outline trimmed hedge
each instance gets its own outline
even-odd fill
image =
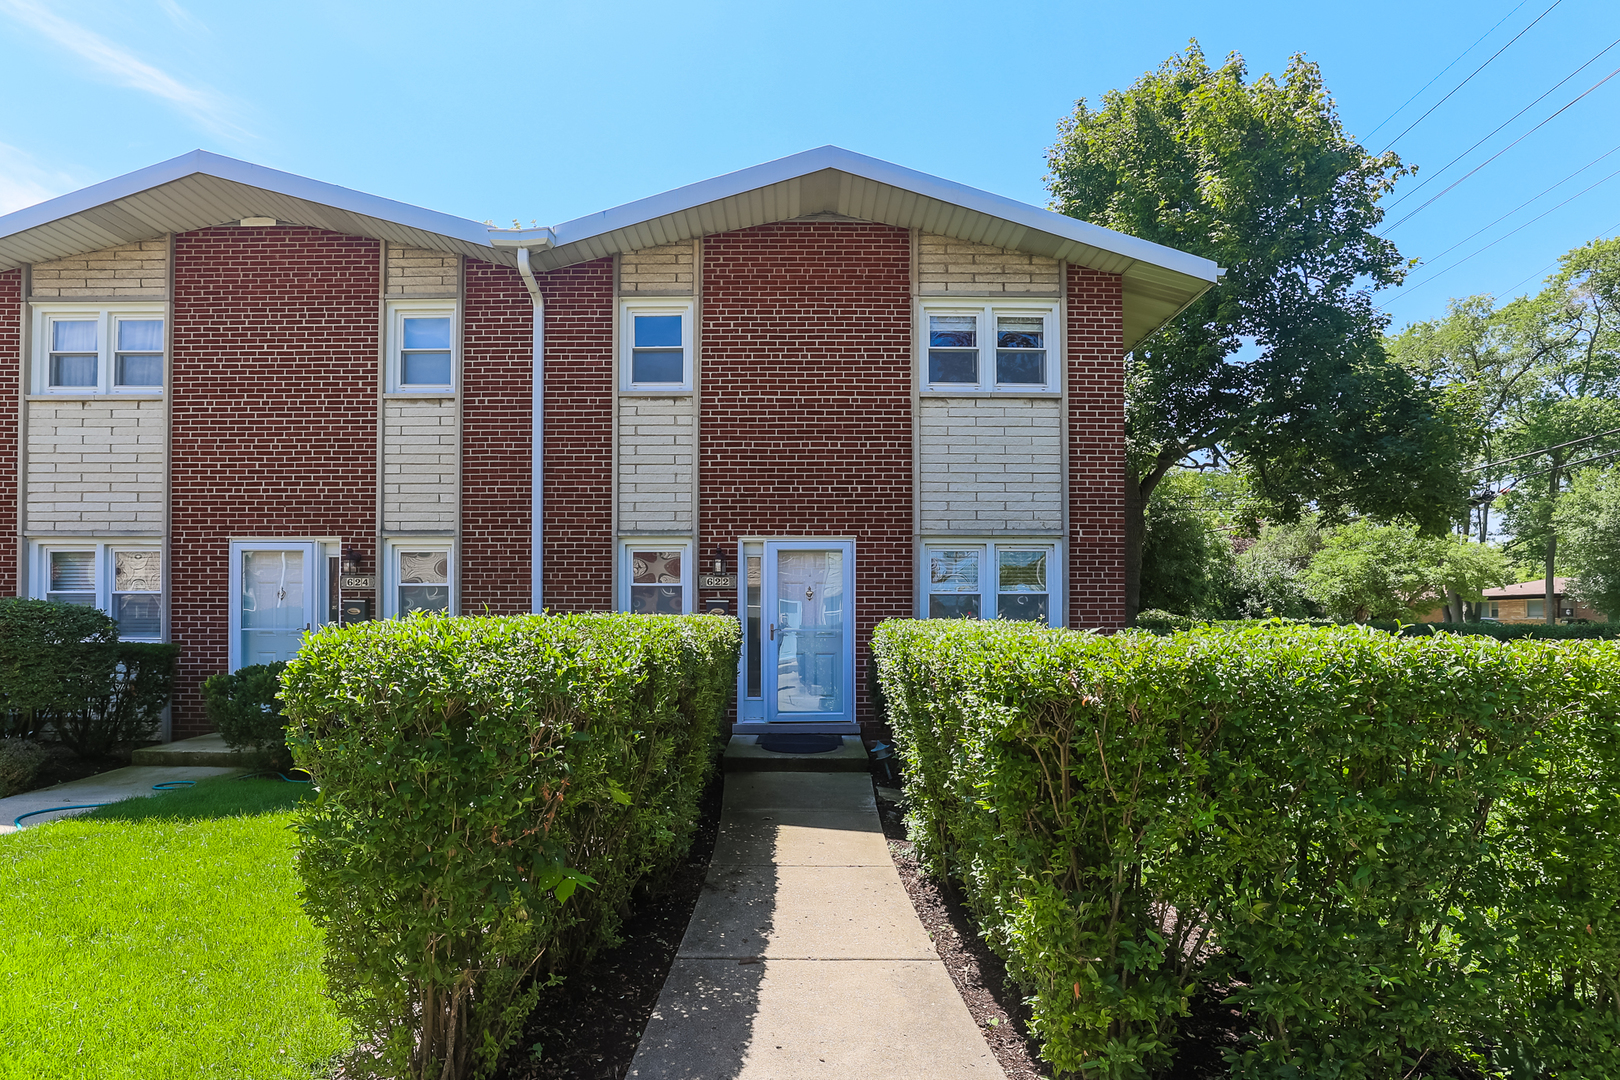
[[[1353,627],[1217,626],[1171,636],[1087,634],[999,622],[885,622],[873,642],[905,771],[910,830],[931,869],[959,877],[989,942],[1032,996],[1034,1030],[1049,1062],[1099,1078],[1174,1073],[1177,1023],[1195,992],[1211,992],[1242,1008],[1252,1032],[1226,1053],[1232,1076],[1287,1078],[1443,1076],[1620,1076],[1620,650],[1605,642],[1500,642],[1446,633],[1415,639]]]
[[[103,612],[88,607],[28,599],[0,598],[0,735],[52,735],[84,758],[105,755],[113,746],[155,738],[172,689],[178,645],[118,641],[116,623]]]
[[[391,1076],[454,1077],[484,1074],[519,1031],[542,982],[573,970],[615,938],[636,884],[669,870],[687,853],[736,670],[741,633],[734,619],[699,616],[578,615],[477,618],[423,616],[327,629],[311,636],[281,676],[293,758],[312,773],[320,798],[299,810],[300,859],[307,909],[326,934],[328,983],[341,1012],[356,1024],[369,1055],[355,1066]]]
[[[1444,633],[1487,636],[1500,640],[1516,640],[1528,638],[1554,640],[1606,640],[1620,638],[1620,624],[1559,624],[1480,622],[1468,623],[1401,623],[1375,619],[1366,624],[1374,629],[1411,636],[1420,636]],[[1283,624],[1294,626],[1328,627],[1354,624],[1324,619],[1295,620],[1280,619],[1215,620],[1179,615],[1156,609],[1141,612],[1136,619],[1136,628],[1163,635],[1207,626],[1238,627]]]

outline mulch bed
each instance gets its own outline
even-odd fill
[[[542,994],[524,1032],[495,1074],[497,1080],[623,1080],[648,1022],[700,894],[717,835],[723,787],[718,771],[702,799],[698,829],[686,861],[664,882],[654,896],[637,902],[634,914],[621,929],[623,944],[598,956],[586,969]],[[537,1043],[541,1052],[537,1061],[533,1051]]]
[[[879,795],[879,810],[889,849],[902,882],[925,929],[929,932],[946,968],[995,1057],[1010,1080],[1050,1080],[1054,1075],[1049,1065],[1039,1060],[1036,1043],[1026,1032],[1030,1013],[1017,986],[1008,979],[1004,962],[987,947],[956,892],[927,875],[914,856],[912,843],[907,840],[901,809]]]

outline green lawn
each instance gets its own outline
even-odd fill
[[[300,1078],[324,1075],[324,1064],[348,1046],[348,1033],[321,992],[320,937],[299,908],[288,805],[309,788],[266,781],[215,781],[95,811],[99,819],[68,819],[0,837],[0,1077],[10,1078]]]

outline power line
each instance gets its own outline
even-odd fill
[[[1461,82],[1386,145],[1380,154],[1388,151],[1402,138],[1460,90],[1486,67],[1510,47],[1563,1],[1555,1],[1509,41],[1471,73]]]
[[[1422,181],[1393,201],[1387,209],[1392,209],[1415,194],[1481,145],[1515,121],[1605,54],[1620,44],[1620,38],[1617,38],[1512,116]]]
[[[1513,285],[1502,291],[1504,293],[1511,293],[1529,280],[1543,274],[1561,261],[1563,256],[1559,256],[1540,269],[1521,279]],[[1599,235],[1610,234],[1620,231],[1620,221],[1605,229],[1600,231]]]
[[[1617,145],[1575,170],[1541,192],[1498,217],[1489,223],[1433,256],[1423,261],[1423,265],[1431,265],[1447,254],[1520,211],[1569,181],[1599,162],[1620,150],[1620,144]]]
[[[1616,170],[1556,205],[1455,262],[1418,283],[1408,287],[1390,298],[1390,303],[1409,292],[1429,284],[1499,243],[1507,239],[1620,174],[1620,170]]]
[[[1402,111],[1460,61],[1529,1],[1521,0],[1518,4],[1445,67],[1382,121],[1367,133],[1368,138],[1374,134]]]
[[[1519,482],[1537,477],[1556,470],[1562,472],[1618,456],[1620,456],[1620,449],[1560,466],[1545,468],[1532,473],[1515,475],[1515,480]],[[1514,490],[1510,488],[1506,490]]]
[[[1464,474],[1476,472],[1547,453],[1612,435],[1620,434],[1620,427],[1567,442],[1558,444],[1493,462],[1463,470]]]
[[[1603,78],[1556,111],[1526,131],[1512,142],[1475,167],[1462,177],[1390,226],[1386,227],[1380,235],[1385,236],[1450,192],[1544,126],[1615,77],[1620,74],[1620,68],[1616,68]]]

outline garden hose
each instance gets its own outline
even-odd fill
[[[25,819],[45,814],[100,807],[111,803],[94,803],[46,808],[18,815],[13,822],[13,828],[20,830]],[[296,779],[274,770],[245,773],[233,778],[237,780],[243,779],[274,776],[286,782],[307,784],[313,781],[309,779]],[[194,786],[195,780],[186,779],[161,782],[151,786],[153,791],[168,791]]]

